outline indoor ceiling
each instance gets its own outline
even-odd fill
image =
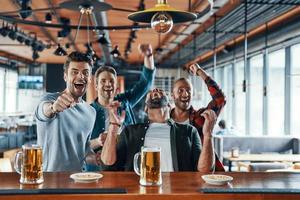
[[[71,0],[1,0],[0,13],[0,20],[2,24],[0,28],[0,57],[5,57],[14,60],[18,60],[24,63],[32,63],[35,56],[37,63],[63,63],[66,57],[53,54],[59,45],[66,49],[68,53],[74,50],[87,51],[86,45],[89,39],[97,56],[101,58],[99,63],[122,63],[135,64],[143,62],[143,58],[139,54],[137,48],[140,43],[150,43],[153,47],[156,61],[160,67],[179,67],[191,62],[197,62],[211,56],[214,48],[219,51],[227,45],[232,45],[232,41],[240,40],[244,33],[245,1],[248,5],[248,14],[247,31],[250,35],[258,29],[263,30],[262,26],[267,23],[271,25],[276,17],[279,25],[291,17],[279,18],[291,12],[293,16],[298,16],[300,0],[287,0],[283,1],[277,0],[205,0],[168,0],[169,5],[179,10],[195,12],[198,18],[193,21],[175,25],[169,33],[161,35],[159,41],[159,34],[150,28],[149,24],[136,23],[128,19],[127,15],[136,11],[155,7],[156,0],[110,0],[104,1],[111,5],[112,9],[102,12],[93,12],[96,14],[89,19],[84,15],[80,23],[80,12],[60,7],[60,4]],[[41,26],[25,25],[19,14],[22,2],[28,2],[32,10],[36,10],[24,20],[26,21],[45,24],[45,16],[50,12],[53,20],[47,27]],[[15,30],[31,39],[28,44],[20,43],[16,37],[11,30]],[[73,27],[68,35],[62,39],[58,39],[58,32],[62,32],[62,28]],[[114,59],[110,53],[117,44],[121,55],[118,59]],[[104,34],[109,44],[102,44],[97,40]],[[76,37],[76,29],[79,24],[81,28]],[[87,1],[101,2],[102,0],[85,0]],[[97,26],[97,31],[93,31],[94,26]],[[89,38],[87,29],[89,23]],[[214,25],[218,32],[214,32]]]
[[[112,57],[109,52],[113,49],[115,45],[118,45],[122,58],[131,64],[142,62],[143,58],[138,54],[137,47],[139,43],[151,43],[154,49],[159,48],[158,34],[151,28],[143,29],[106,30],[94,31],[90,31],[90,39],[93,48],[98,56],[102,58],[103,62],[112,62]],[[38,52],[39,56],[36,62],[47,63],[64,63],[65,56],[57,56],[53,54],[59,43],[64,49],[66,44],[72,44],[75,37],[76,29],[72,29],[71,33],[66,37],[59,40],[57,36],[61,28],[52,28],[28,25],[17,23],[17,29],[34,38],[36,34],[37,40],[48,46],[42,52]],[[173,7],[180,10],[191,11],[199,14],[199,18],[206,14],[205,21],[198,19],[193,22],[175,25],[170,33],[161,35],[161,40],[160,47],[164,50],[168,51],[172,50],[169,46],[173,40],[179,37],[183,37],[182,41],[189,36],[188,34],[181,36],[176,33],[189,29],[193,32],[211,18],[212,9],[208,13],[206,9],[211,7],[207,0],[169,0],[168,3]],[[127,10],[128,11],[116,10],[116,9],[103,12],[95,13],[95,16],[98,26],[107,26],[111,27],[118,26],[131,26],[135,23],[127,18],[129,11],[137,11],[139,7],[144,4],[146,9],[153,7],[156,3],[156,0],[108,0],[104,2],[111,4],[113,8],[118,8]],[[78,26],[79,22],[80,12],[63,9],[51,9],[32,13],[26,20],[45,22],[45,16],[49,11],[52,16],[52,24],[62,24],[65,18],[70,20],[70,25]],[[27,46],[9,38],[0,35],[0,55],[13,56],[24,60],[30,62],[33,54],[32,47]],[[33,10],[44,8],[53,8],[58,7],[60,3],[65,2],[62,0],[31,0],[29,5]],[[75,43],[68,48],[67,53],[76,49],[82,51],[86,51],[87,35],[87,30],[79,30]],[[0,13],[6,13],[12,11],[17,11],[21,8],[20,3],[23,0],[1,0]],[[234,0],[218,0],[214,2],[220,2],[221,7],[216,6],[214,9],[215,12],[225,7],[227,12],[238,5],[240,1]],[[97,41],[104,32],[110,44],[108,45],[101,45]],[[87,26],[87,18],[85,15],[82,20],[81,26]],[[18,12],[7,14],[14,17],[20,19]],[[163,53],[160,55],[156,54],[157,60],[163,60]],[[125,50],[132,50],[125,58]],[[9,27],[13,27],[15,25],[8,23]],[[129,40],[133,42],[128,45]],[[135,32],[136,37],[131,32]],[[6,26],[6,21],[3,25]]]

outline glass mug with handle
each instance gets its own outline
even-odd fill
[[[159,147],[150,147],[144,146],[142,147],[141,148],[141,152],[136,153],[134,157],[134,169],[135,173],[139,175],[140,179],[139,183],[142,185],[147,186],[160,185],[162,184],[161,167],[161,158],[160,160],[161,154],[161,148]],[[139,158],[140,157],[141,157],[140,161],[140,165],[138,164]]]
[[[17,153],[15,157],[14,167],[16,171],[20,174],[21,174],[20,181],[21,184],[39,184],[43,182],[44,181],[43,176],[43,171],[42,166],[43,168],[42,161],[42,150],[41,146],[35,144],[32,144],[28,145],[23,145],[22,147],[22,151],[17,152]]]

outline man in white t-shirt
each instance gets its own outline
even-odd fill
[[[163,172],[182,171],[195,171],[208,172],[212,169],[213,165],[207,165],[207,163],[213,163],[213,161],[209,160],[212,157],[202,156],[205,152],[201,152],[201,145],[200,138],[197,131],[193,126],[186,124],[179,124],[170,119],[169,113],[170,113],[169,101],[165,93],[159,89],[154,89],[147,94],[146,101],[146,106],[145,110],[148,115],[149,122],[145,123],[127,126],[123,130],[118,140],[117,139],[117,135],[119,128],[124,116],[119,116],[117,113],[118,102],[113,102],[110,106],[110,111],[109,113],[111,126],[108,131],[108,134],[101,153],[102,166],[104,170],[118,170],[133,171],[133,159],[135,154],[140,151],[142,146],[156,146],[161,147],[161,168]],[[207,110],[202,114],[205,119],[205,123],[203,127],[203,131],[211,135],[215,123],[216,117],[215,113],[211,110]]]

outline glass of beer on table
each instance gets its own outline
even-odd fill
[[[30,144],[28,145],[23,145],[22,147],[22,151],[17,152],[16,156],[15,157],[14,167],[17,172],[21,175],[20,179],[20,183],[23,184],[39,184],[43,182],[44,181],[43,176],[42,154],[42,150],[41,146],[34,144]]]
[[[162,183],[161,168],[161,162],[160,158],[161,152],[161,148],[159,147],[150,147],[145,146],[141,147],[141,152],[135,154],[134,159],[134,170],[140,177],[140,184],[146,186],[161,185]],[[138,164],[139,158],[140,156],[140,164]]]

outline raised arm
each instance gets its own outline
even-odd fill
[[[205,81],[206,84],[208,88],[208,90],[212,98],[212,99],[207,106],[207,109],[211,109],[215,112],[217,116],[219,115],[226,102],[226,99],[224,94],[216,82],[202,69],[197,63],[191,65],[188,67],[188,71],[192,74],[201,77],[202,80]]]
[[[117,109],[120,105],[120,102],[116,101],[115,101],[110,104],[109,109],[109,119],[110,119],[107,137],[104,143],[101,155],[101,159],[104,165],[114,165],[117,160],[117,137],[119,129],[125,117],[125,111],[123,111],[121,116],[118,115]]]
[[[201,114],[205,119],[205,121],[203,127],[203,136],[204,136],[202,149],[201,152],[198,162],[198,171],[208,173],[206,172],[210,172],[213,169],[215,161],[212,136],[213,129],[216,122],[217,117],[213,110],[206,110]]]
[[[131,88],[133,89],[128,90],[124,93],[120,95],[117,99],[120,98],[126,98],[132,107],[136,105],[145,95],[151,88],[153,84],[155,73],[155,71],[154,60],[152,52],[152,48],[150,44],[141,44],[143,45],[139,45],[139,49],[140,53],[144,56],[144,65],[139,81]]]

